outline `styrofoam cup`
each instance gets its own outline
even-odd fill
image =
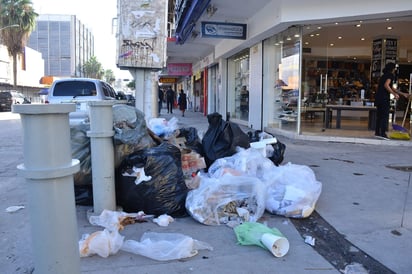
[[[264,233],[261,237],[261,241],[270,252],[276,257],[282,257],[287,254],[287,253],[289,249],[289,242],[286,238],[282,236],[278,236],[270,233]]]

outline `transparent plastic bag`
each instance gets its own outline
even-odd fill
[[[321,193],[322,185],[316,178],[314,172],[307,166],[288,163],[288,164],[274,168],[271,173],[265,173],[265,181],[267,184],[267,189],[266,208],[270,213],[295,218],[305,218],[309,216],[315,208],[315,205]]]
[[[177,233],[165,233],[147,232],[142,235],[140,242],[133,240],[129,240],[125,241],[121,249],[124,251],[144,256],[155,260],[162,261],[174,260],[192,257],[198,254],[198,250],[213,250],[213,247],[207,243],[197,240],[185,235]]]
[[[257,221],[263,214],[265,210],[265,192],[264,185],[257,177],[243,176],[235,176],[226,174],[219,178],[212,178],[205,176],[198,175],[201,179],[199,187],[188,192],[186,200],[186,209],[193,218],[199,222],[208,225],[215,225],[226,224],[232,221],[237,222],[242,222],[246,221],[253,222]]]

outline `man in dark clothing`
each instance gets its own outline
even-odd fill
[[[170,86],[166,92],[166,97],[167,107],[168,113],[173,113],[173,109],[175,96],[175,93],[171,87]]]
[[[164,99],[164,95],[163,91],[159,86],[158,93],[158,113],[160,116],[162,106]]]

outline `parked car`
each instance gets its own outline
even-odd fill
[[[135,106],[135,97],[133,95],[124,93],[123,91],[116,91],[116,98],[119,100],[123,100],[127,101],[127,105],[134,106]]]
[[[116,93],[112,86],[106,82],[98,79],[86,78],[68,78],[54,81],[51,87],[50,86],[47,102],[51,104],[70,103],[76,103],[76,111],[69,114],[71,124],[78,123],[83,121],[89,117],[88,106],[88,101],[112,100],[116,100]]]
[[[11,111],[11,105],[14,104],[31,104],[30,100],[21,93],[17,91],[13,90],[4,90],[0,92],[0,111]]]

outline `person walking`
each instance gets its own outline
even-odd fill
[[[383,70],[383,74],[379,80],[378,87],[375,97],[375,105],[377,109],[376,123],[375,132],[375,137],[382,139],[389,140],[388,136],[385,134],[388,129],[388,123],[390,111],[390,94],[393,94],[395,100],[399,99],[399,92],[393,88],[392,84],[395,79],[395,69],[396,67],[394,63],[391,62],[386,64]]]
[[[187,109],[187,97],[182,88],[180,91],[180,92],[178,100],[179,109],[180,109],[182,113],[182,117],[184,117],[185,110]]]
[[[169,87],[166,92],[166,100],[168,113],[173,113],[173,109],[175,97],[175,93],[171,87]]]
[[[158,113],[160,116],[161,112],[161,111],[164,99],[164,95],[163,91],[159,86],[158,91]]]

